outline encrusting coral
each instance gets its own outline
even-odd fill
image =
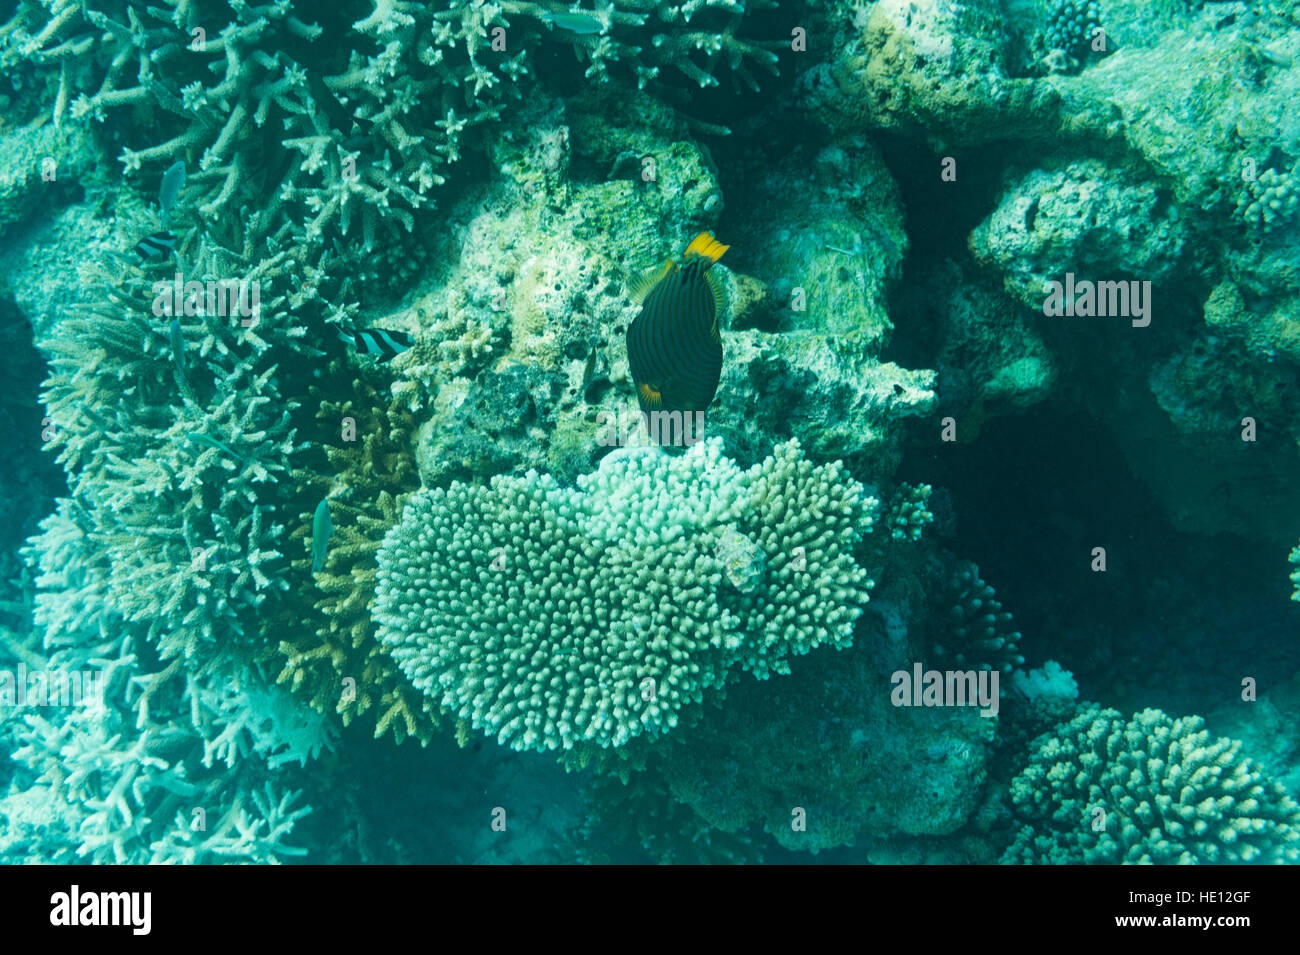
[[[874,500],[836,464],[815,467],[802,458],[796,441],[780,446],[774,456],[744,472],[723,456],[716,440],[708,440],[675,457],[653,448],[616,450],[571,490],[546,475],[498,476],[487,486],[454,484],[414,494],[380,550],[376,614],[380,636],[413,684],[481,730],[516,749],[569,749],[580,743],[619,748],[641,734],[660,736],[678,723],[679,713],[725,682],[732,669],[745,669],[760,678],[789,671],[788,657],[824,644],[846,646],[871,584],[851,553],[856,539],[870,528]],[[731,582],[719,551],[727,533],[743,535],[763,553],[762,581],[739,591]]]

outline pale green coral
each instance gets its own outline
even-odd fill
[[[1004,857],[1005,862],[1138,864],[1143,863],[1279,863],[1300,861],[1300,807],[1279,785],[1265,777],[1236,740],[1211,737],[1201,717],[1170,718],[1157,709],[1146,709],[1127,721],[1117,712],[1091,705],[1036,740],[1029,765],[1011,783],[1012,796],[1022,827]]]
[[[178,660],[160,670],[145,661],[156,656],[143,638],[145,627],[125,625],[108,600],[110,567],[102,551],[87,548],[89,517],[70,499],[45,521],[32,550],[41,571],[35,621],[45,640],[40,659],[26,662],[52,672],[96,672],[102,675],[102,706],[93,699],[70,708],[5,707],[0,732],[14,749],[15,783],[0,803],[0,854],[27,861],[122,863],[227,861],[276,862],[305,852],[286,841],[294,823],[308,812],[285,784],[288,761],[305,762],[333,743],[329,724],[268,682],[256,668],[237,667],[183,674]]]
[[[891,539],[916,541],[920,539],[925,527],[933,521],[933,515],[927,507],[933,488],[926,484],[913,485],[900,484],[893,495],[885,521]]]
[[[744,472],[722,455],[718,442],[708,440],[675,457],[655,448],[616,450],[571,490],[545,475],[497,476],[487,487],[461,484],[417,493],[381,547],[375,613],[380,637],[414,685],[513,749],[569,749],[582,742],[616,748],[643,734],[657,736],[676,726],[681,711],[722,685],[734,668],[759,676],[789,672],[788,658],[822,644],[846,646],[871,584],[852,556],[853,543],[870,527],[873,502],[838,464],[813,467],[793,441],[764,462]],[[745,577],[742,590],[732,584],[719,553],[731,535],[741,535],[763,552],[762,581]]]
[[[1291,600],[1300,601],[1300,545],[1291,551],[1289,557],[1289,562],[1297,568],[1291,572],[1290,579],[1295,588],[1292,594]]]
[[[1265,169],[1257,178],[1245,182],[1245,191],[1238,203],[1237,214],[1246,224],[1254,228],[1270,231],[1284,227],[1293,219],[1300,206],[1300,183],[1295,169],[1279,171],[1273,168]]]

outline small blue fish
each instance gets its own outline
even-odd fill
[[[177,161],[164,172],[160,187],[160,218],[163,229],[167,229],[169,216],[184,186],[186,175],[186,169],[183,161]]]
[[[579,35],[589,35],[602,32],[604,25],[599,19],[589,14],[578,12],[563,12],[559,13],[547,12],[541,17],[549,24]]]
[[[183,382],[186,377],[185,343],[183,331],[177,317],[173,317],[169,327],[170,343],[177,372]]]
[[[161,230],[143,238],[135,245],[133,250],[142,263],[157,258],[163,258],[172,252],[177,240],[176,234],[169,230]]]
[[[328,498],[323,498],[315,510],[312,523],[312,554],[313,558],[312,571],[313,575],[317,574],[323,568],[327,553],[328,542],[332,534],[333,529],[328,502]]]
[[[337,334],[339,339],[357,350],[382,362],[386,361],[410,349],[414,343],[410,336],[401,331],[373,328],[358,331],[353,335],[339,330]]]

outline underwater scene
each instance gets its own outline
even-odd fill
[[[0,861],[15,864],[1264,864],[1300,862],[1300,2],[1293,0],[322,0],[0,0]]]

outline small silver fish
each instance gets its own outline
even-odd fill
[[[183,331],[177,317],[173,317],[169,327],[170,344],[176,369],[180,378],[183,382],[186,377],[185,341]]]
[[[328,498],[323,498],[316,508],[312,523],[312,553],[313,557],[312,572],[314,576],[323,568],[329,540],[332,534],[333,529],[328,502]]]
[[[246,459],[221,442],[205,435],[197,433],[190,433],[186,435],[189,440],[223,452],[246,464]]]
[[[579,35],[587,35],[599,33],[604,29],[603,23],[595,17],[589,14],[578,12],[564,12],[558,13],[548,12],[543,15],[543,19],[551,25]]]
[[[160,187],[160,216],[161,224],[164,230],[168,228],[168,219],[178,197],[184,186],[186,175],[185,162],[177,161],[164,172]]]

